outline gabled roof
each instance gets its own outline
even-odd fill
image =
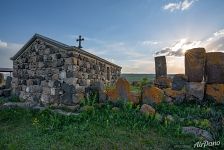
[[[16,54],[12,57],[9,59],[14,60],[15,60],[24,53],[24,52],[36,39],[40,39],[44,41],[57,47],[61,48],[65,50],[76,51],[82,54],[96,59],[104,62],[111,65],[121,68],[121,67],[104,59],[99,57],[84,50],[74,46],[70,46],[54,40],[39,34],[35,34]]]

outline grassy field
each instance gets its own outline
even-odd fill
[[[143,79],[143,78],[147,78],[149,82],[150,81],[154,80],[155,76],[155,74],[121,74],[121,77],[125,77],[130,83],[134,81],[139,81]]]
[[[90,107],[76,116],[62,116],[46,110],[42,112],[20,109],[10,109],[0,110],[0,149],[163,149],[192,149],[194,144],[195,143],[200,140],[188,135],[181,134],[181,127],[185,125],[196,125],[206,129],[209,128],[207,124],[200,123],[201,121],[197,124],[192,119],[188,119],[182,122],[178,122],[180,118],[186,118],[190,116],[199,116],[204,119],[208,119],[208,108],[206,107],[199,108],[194,105],[178,106],[171,106],[164,104],[158,105],[156,109],[157,109],[163,117],[169,114],[174,117],[174,121],[164,120],[162,121],[150,116],[145,116],[139,113],[139,108],[128,104],[121,104],[119,110],[113,109],[111,104],[100,107],[97,105]],[[224,141],[223,135],[219,136],[222,144]]]

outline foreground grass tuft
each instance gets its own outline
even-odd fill
[[[37,111],[20,109],[10,109],[0,110],[0,149],[165,149],[186,148],[191,149],[195,143],[199,140],[191,136],[181,135],[181,127],[187,124],[187,120],[181,123],[177,123],[179,118],[186,118],[190,116],[204,115],[205,120],[210,111],[210,108],[194,108],[192,105],[180,107],[175,105],[171,106],[164,104],[159,105],[157,109],[163,117],[168,114],[174,116],[174,122],[170,122],[166,120],[158,121],[155,117],[145,116],[139,113],[139,107],[134,107],[128,103],[121,104],[119,109],[113,109],[113,106],[108,104],[101,107],[94,106],[93,109],[86,111],[82,111],[78,116],[63,116],[47,110],[41,112]],[[204,128],[208,129],[207,122],[204,120]],[[223,144],[223,134],[220,139]]]

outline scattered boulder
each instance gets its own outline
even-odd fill
[[[165,89],[163,90],[165,95],[168,97],[166,98],[171,98],[171,102],[177,103],[181,103],[185,100],[186,94],[184,91],[179,91],[173,90],[170,88]]]
[[[189,127],[183,127],[182,129],[182,133],[185,134],[192,134],[197,137],[201,137],[205,139],[205,140],[212,141],[213,141],[213,139],[212,134],[207,131],[196,127],[191,126]]]
[[[217,103],[221,103],[224,104],[224,84],[207,84],[206,87],[206,91],[205,89],[206,96],[208,99],[212,99],[213,100]]]
[[[166,78],[167,74],[167,70],[166,61],[166,57],[164,56],[158,56],[160,57],[155,57],[155,64],[156,78],[163,76],[165,76]]]
[[[198,100],[201,102],[203,100],[204,96],[205,83],[201,82],[203,83],[199,82],[188,82],[186,86],[186,89],[187,95],[186,95],[188,100],[195,99],[195,97],[197,101]]]
[[[139,95],[135,93],[131,92],[130,92],[128,96],[128,100],[134,104],[139,104]]]
[[[152,106],[145,104],[144,103],[141,107],[140,112],[148,116],[151,115],[149,116],[155,115],[155,110]]]
[[[224,53],[220,52],[208,52],[210,53],[206,53],[206,68],[205,66],[206,73],[206,77],[207,83],[212,83],[210,84],[214,83],[219,84],[224,83]]]
[[[185,88],[187,81],[187,76],[186,76],[183,74],[175,74],[173,78],[172,85],[172,90],[178,90],[176,91],[183,90]]]
[[[196,48],[188,50],[187,50],[185,54],[185,73],[188,78],[188,81],[191,82],[201,82],[203,81],[204,73],[205,60],[206,56],[205,49],[203,48]]]
[[[154,80],[154,85],[159,88],[161,89],[166,88],[170,88],[171,87],[172,79],[168,77],[159,77]]]
[[[144,87],[143,90],[142,100],[144,104],[151,104],[149,105],[157,104],[161,103],[164,98],[164,92],[160,89],[156,87]]]
[[[123,78],[119,78],[116,83],[116,89],[117,93],[119,96],[121,98],[125,100],[129,99],[128,98],[128,96],[130,92],[130,86],[129,82],[125,79]]]

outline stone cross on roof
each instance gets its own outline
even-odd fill
[[[81,41],[84,41],[84,37],[83,39],[81,36],[80,34],[79,37],[76,41],[80,43],[79,44],[78,48],[82,48],[81,43]]]

